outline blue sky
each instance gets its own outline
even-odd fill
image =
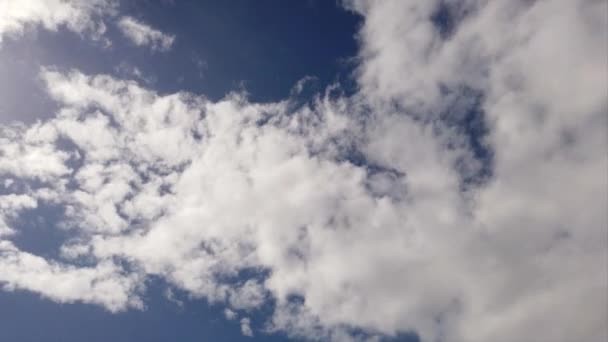
[[[608,55],[608,2],[591,0],[531,2],[464,0],[226,1],[0,0],[0,341],[309,341],[358,342],[605,341],[608,337],[608,212],[608,116]]]
[[[223,97],[227,92],[244,88],[249,92],[253,101],[275,101],[285,98],[297,81],[307,76],[315,77],[315,86],[319,89],[332,82],[349,80],[357,47],[354,35],[361,20],[356,14],[341,9],[335,2],[314,1],[285,4],[276,1],[244,2],[184,2],[180,3],[139,1],[119,3],[121,13],[131,15],[179,36],[170,53],[158,53],[134,46],[115,28],[108,28],[108,35],[114,45],[106,50],[94,42],[84,41],[76,33],[63,29],[58,32],[39,30],[16,39],[7,39],[1,53],[3,74],[13,82],[2,85],[4,122],[7,117],[33,120],[48,114],[48,106],[52,105],[36,81],[39,65],[50,65],[66,69],[74,68],[90,73],[124,74],[130,68],[136,67],[143,72],[158,91],[167,92],[186,90],[215,99]],[[28,108],[21,106],[20,94],[32,94]]]

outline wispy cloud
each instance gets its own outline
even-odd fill
[[[106,29],[102,16],[115,14],[115,0],[36,0],[22,1],[0,0],[0,44],[6,35],[21,35],[28,27],[41,27],[48,30],[56,31],[61,26],[80,34],[86,34],[95,39],[101,39]]]
[[[139,46],[149,46],[152,50],[167,51],[172,47],[175,39],[174,35],[167,34],[153,28],[146,24],[131,17],[126,16],[121,18],[118,23],[118,26],[124,35],[135,44]]]

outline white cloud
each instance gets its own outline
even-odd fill
[[[107,29],[104,20],[116,18],[118,3],[114,0],[28,0],[24,1],[0,0],[0,45],[5,37],[18,37],[28,30],[40,27],[47,30],[54,31],[65,28],[78,34],[101,42],[106,46],[112,45],[110,41],[105,35]],[[147,46],[154,50],[161,51],[168,51],[174,42],[176,36],[164,33],[132,17],[124,16],[117,20],[117,26],[128,39],[138,46]]]
[[[235,320],[233,319],[237,318],[237,313],[227,308],[224,311],[224,316],[225,316],[227,320]]]
[[[69,157],[67,153],[58,150],[51,144],[56,138],[56,132],[54,128],[47,125],[43,126],[37,124],[28,128],[19,126],[5,127],[0,127],[0,166],[0,175],[15,174],[22,177],[44,180],[55,177],[66,175],[71,170],[64,164]]]
[[[265,302],[266,296],[266,292],[262,284],[251,279],[245,282],[242,286],[233,288],[229,292],[229,301],[231,306],[236,309],[248,309],[255,308],[261,306]]]
[[[166,51],[170,49],[175,40],[175,36],[161,32],[134,18],[126,16],[121,18],[118,23],[118,26],[121,30],[123,34],[135,44],[139,46],[149,46],[151,49],[161,51]]]
[[[240,321],[241,331],[244,336],[253,337],[253,332],[250,325],[251,323],[249,318],[242,318]]]
[[[593,1],[505,2],[450,2],[451,6],[468,6],[467,15],[446,40],[429,21],[438,3],[404,1],[354,2],[350,5],[366,17],[361,33],[360,91],[351,98],[321,94],[310,105],[290,112],[290,101],[264,104],[251,103],[241,94],[231,94],[216,103],[188,93],[164,95],[106,75],[91,76],[76,72],[41,71],[49,93],[62,107],[56,118],[30,127],[2,128],[1,135],[0,173],[18,183],[37,178],[42,183],[10,197],[11,215],[18,215],[25,195],[37,202],[51,200],[66,207],[66,223],[78,237],[62,246],[63,260],[49,261],[17,249],[5,234],[0,254],[1,282],[5,287],[31,290],[58,301],[96,303],[114,311],[142,305],[138,294],[146,276],[159,275],[181,291],[227,305],[225,317],[236,320],[236,310],[255,310],[272,297],[277,306],[267,328],[305,337],[338,341],[357,340],[344,327],[355,327],[370,332],[370,338],[415,330],[425,342],[444,338],[451,341],[604,341],[607,336],[607,194],[606,115],[606,38],[606,3]],[[487,180],[463,187],[464,177],[475,177],[481,166],[466,135],[449,120],[459,120],[474,103],[464,88],[483,93],[480,102],[488,127],[485,146],[494,153]],[[71,264],[81,256],[95,264],[87,268]],[[127,271],[111,262],[123,259],[137,271]],[[240,320],[244,335],[252,332],[248,318]],[[71,141],[74,147],[59,147],[58,138]],[[251,280],[238,278],[253,272]]]
[[[183,308],[184,304],[184,302],[176,297],[175,293],[174,292],[171,288],[167,288],[165,292],[165,297],[171,302],[177,305],[178,307]]]
[[[4,290],[27,290],[36,292],[47,298],[63,303],[82,302],[102,305],[112,312],[123,310],[129,307],[139,308],[143,305],[137,294],[142,286],[141,281],[136,274],[124,274],[124,270],[110,261],[101,261],[96,267],[76,267],[63,265],[45,260],[44,258],[21,251],[8,241],[0,241],[0,267],[3,271],[0,275],[0,283]]]
[[[512,2],[447,2],[454,6],[468,7],[469,14],[447,40],[443,40],[428,19],[439,2],[390,2],[353,4],[367,17],[362,33],[362,63],[360,69],[360,83],[366,96],[380,111],[396,102],[407,112],[426,121],[434,121],[449,103],[440,86],[455,89],[466,86],[483,91],[485,100],[482,104],[491,130],[487,142],[494,151],[493,179],[474,193],[473,222],[466,224],[471,233],[461,255],[449,269],[459,270],[462,288],[455,282],[446,281],[456,290],[465,292],[451,296],[459,302],[455,325],[447,329],[454,340],[475,341],[549,340],[554,341],[580,340],[601,341],[608,334],[602,321],[607,317],[606,307],[592,301],[606,302],[606,264],[590,260],[605,260],[606,247],[606,116],[606,48],[607,12],[606,3],[594,1]],[[396,138],[381,138],[388,133],[382,129],[371,141],[386,140],[401,151],[407,148]],[[412,155],[410,151],[386,156],[385,162],[399,163]],[[431,341],[439,329],[430,326],[419,331]],[[392,149],[384,144],[373,155],[381,155]],[[436,237],[429,240],[438,243],[449,239]],[[390,128],[396,121],[383,117]],[[462,275],[470,267],[474,273]]]
[[[6,221],[18,215],[20,210],[36,208],[38,204],[36,199],[30,196],[21,194],[20,195],[12,194],[0,195],[0,239],[3,236],[13,235],[15,232]]]
[[[111,0],[29,0],[22,1],[6,0],[0,0],[0,44],[6,35],[20,35],[29,28],[39,26],[45,29],[55,31],[63,27],[80,34],[86,34],[95,39],[100,39],[106,29],[105,25],[101,19],[102,15],[112,15],[115,10],[115,2]]]

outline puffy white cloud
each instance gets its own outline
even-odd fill
[[[176,36],[164,33],[132,17],[124,16],[118,22],[118,26],[124,35],[135,44],[139,46],[149,46],[152,50],[165,51],[169,50],[174,42]]]
[[[56,129],[47,125],[36,124],[29,128],[20,126],[0,127],[0,175],[5,177],[10,174],[23,178],[46,180],[68,174],[70,171],[65,163],[69,156],[67,153],[56,149],[53,144],[57,136]]]
[[[237,317],[237,313],[234,311],[230,309],[226,308],[224,311],[224,316],[225,316],[227,320],[233,320]]]
[[[250,323],[251,325],[250,319],[248,318],[242,318],[240,321],[240,325],[242,334],[246,336],[253,337],[253,333]]]
[[[143,304],[137,295],[142,285],[141,281],[135,273],[126,274],[122,268],[109,261],[101,261],[94,267],[80,267],[68,266],[48,261],[41,257],[21,251],[8,241],[0,241],[0,267],[2,271],[0,275],[0,284],[4,290],[27,290],[36,292],[47,298],[63,303],[71,303],[77,301],[102,305],[109,310],[114,312],[126,309],[128,307],[141,308]]]
[[[472,222],[466,224],[470,233],[465,251],[450,268],[459,271],[460,284],[450,277],[443,279],[462,294],[452,296],[458,304],[457,314],[441,314],[451,326],[450,315],[459,321],[447,331],[453,340],[473,341],[550,340],[560,341],[579,340],[602,341],[608,333],[602,321],[607,317],[607,308],[592,301],[606,303],[606,197],[607,185],[606,123],[607,61],[606,57],[607,3],[595,1],[512,2],[452,1],[441,2],[457,16],[463,16],[448,37],[443,37],[431,19],[440,2],[391,1],[379,3],[356,2],[350,4],[365,15],[366,21],[361,33],[362,47],[359,80],[366,98],[380,111],[396,107],[418,120],[435,122],[449,104],[449,94],[465,86],[483,92],[484,100],[481,104],[490,129],[486,141],[493,152],[492,178],[473,193]],[[387,130],[382,130],[369,141],[388,141],[403,149],[385,159],[394,165],[409,159],[412,153],[397,137],[386,139]],[[439,330],[429,327],[420,331],[431,340]],[[389,144],[375,150],[375,155],[387,154],[391,149]],[[437,237],[430,240],[438,244],[447,237]],[[414,160],[426,160],[431,153]],[[450,115],[458,114],[448,107]],[[474,273],[464,275],[467,268]]]
[[[111,0],[27,0],[23,1],[1,0],[0,5],[0,44],[5,35],[19,35],[31,27],[41,26],[45,29],[55,31],[63,27],[80,34],[86,34],[99,40],[107,28],[101,19],[103,15],[115,13],[115,1]]]
[[[7,195],[0,195],[0,238],[4,235],[10,235],[14,234],[14,230],[10,228],[9,224],[6,221],[18,215],[19,211],[25,209],[29,209],[36,208],[38,204],[36,199],[30,196],[22,194],[18,195],[14,194],[9,194]]]
[[[63,260],[48,261],[17,249],[6,236],[2,242],[0,281],[7,287],[30,290],[61,302],[84,301],[115,310],[141,306],[138,293],[147,275],[159,276],[192,296],[226,304],[226,318],[236,319],[241,311],[252,311],[271,300],[277,305],[266,328],[319,340],[352,341],[414,331],[425,341],[488,341],[536,340],[543,341],[605,341],[607,312],[607,156],[606,3],[600,1],[474,2],[352,1],[349,6],[366,17],[360,35],[359,92],[351,97],[339,96],[332,87],[304,107],[294,109],[290,100],[263,104],[250,103],[242,94],[230,94],[216,103],[189,93],[164,95],[111,76],[42,70],[49,93],[62,107],[56,118],[30,127],[3,128],[0,173],[15,182],[37,179],[42,183],[5,198],[12,216],[35,201],[53,201],[66,207],[65,224],[76,236],[61,247]],[[472,110],[484,121],[488,131],[470,133],[461,127]],[[452,29],[439,28],[433,18],[439,7],[455,18]],[[364,329],[369,337],[350,335],[350,327]],[[252,332],[246,316],[240,322],[244,335]],[[92,267],[75,266],[80,257],[92,262]],[[124,260],[129,270],[114,264],[112,260]],[[53,285],[38,286],[41,276]],[[485,159],[474,149],[488,149]],[[481,141],[475,147],[471,134]]]
[[[266,296],[266,291],[260,283],[252,279],[245,282],[242,286],[231,289],[229,293],[229,301],[231,306],[236,309],[248,309],[255,308],[261,306],[265,302]]]

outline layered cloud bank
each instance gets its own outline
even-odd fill
[[[262,330],[321,340],[350,341],[414,331],[424,341],[604,341],[607,337],[608,242],[607,63],[607,4],[603,1],[416,1],[350,2],[344,5],[366,17],[358,36],[361,46],[357,72],[358,92],[346,97],[336,85],[301,107],[293,98],[275,103],[252,103],[236,92],[217,102],[186,92],[164,95],[127,80],[48,68],[40,71],[50,96],[61,106],[54,119],[27,126],[18,124],[2,127],[0,133],[0,271],[0,283],[5,290],[25,289],[59,302],[95,303],[113,311],[144,308],[145,280],[155,275],[189,294],[224,306],[232,319],[272,303],[273,313]],[[63,216],[57,228],[70,232],[54,259],[44,258],[19,247],[13,240],[20,233],[13,223],[23,214],[48,203],[62,208]],[[248,318],[239,320],[245,334],[256,334]]]

